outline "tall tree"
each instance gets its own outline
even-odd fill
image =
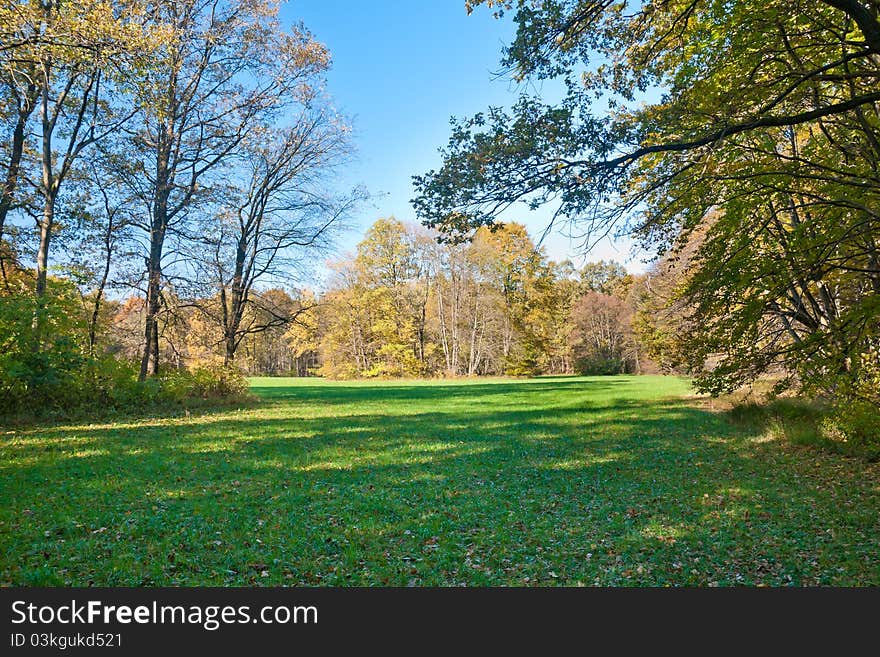
[[[145,30],[143,8],[134,3],[110,3],[89,0],[69,6],[65,3],[17,3],[15,7],[4,7],[3,18],[10,21],[5,27],[9,32],[10,43],[3,51],[2,72],[16,105],[15,122],[0,211],[4,223],[17,187],[24,145],[24,130],[31,113],[38,107],[35,187],[42,201],[36,220],[38,236],[35,289],[37,308],[34,318],[35,335],[33,343],[36,349],[41,341],[41,306],[45,295],[50,247],[56,223],[56,205],[63,185],[86,150],[117,130],[133,113],[113,104],[111,97],[119,82],[127,76],[153,45],[158,34]]]
[[[0,147],[2,154],[2,187],[0,191],[0,243],[2,243],[7,217],[13,206],[20,176],[29,120],[37,104],[39,88],[35,70],[36,62],[31,49],[21,45],[17,48],[6,48],[0,51],[0,116],[4,138]],[[20,17],[14,21],[12,16],[2,16],[9,21],[7,28],[6,40],[25,42],[34,26]],[[0,255],[0,274],[6,284],[5,248]]]
[[[146,235],[146,309],[140,377],[159,373],[159,321],[166,240],[169,234],[185,235],[187,221],[196,205],[207,202],[222,170],[238,152],[245,138],[271,121],[275,114],[293,99],[312,95],[312,85],[329,64],[329,54],[302,26],[284,32],[277,19],[278,2],[245,0],[165,0],[155,4],[154,19],[170,27],[173,37],[160,50],[139,91],[141,118],[139,128],[132,132],[127,151],[132,164],[127,174],[128,183],[149,217],[140,224]]]
[[[520,224],[509,224],[494,231],[481,229],[471,245],[437,244],[436,235],[394,219],[380,219],[367,232],[354,257],[337,265],[339,275],[328,293],[321,299],[316,329],[324,374],[335,377],[445,374],[450,376],[511,373],[524,374],[546,371],[570,361],[553,350],[561,347],[554,342],[554,328],[567,320],[567,310],[556,313],[553,304],[570,293],[555,290],[554,270]]]

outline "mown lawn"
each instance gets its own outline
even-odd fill
[[[686,398],[688,383],[673,377],[599,377],[435,382],[332,383],[318,380],[255,379],[252,387],[263,402],[251,408],[197,416],[107,424],[3,430],[0,439],[0,583],[20,585],[747,585],[880,584],[880,473],[877,465],[779,442],[759,427],[738,425]]]

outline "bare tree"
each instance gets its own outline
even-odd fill
[[[343,196],[336,196],[326,191],[332,184],[332,176],[341,165],[348,161],[351,152],[348,126],[327,109],[306,108],[292,127],[265,131],[244,150],[237,172],[239,177],[229,205],[219,220],[213,220],[214,230],[205,240],[210,255],[203,259],[210,267],[209,280],[219,296],[219,309],[207,311],[222,329],[225,363],[232,364],[239,344],[247,335],[286,325],[296,318],[253,292],[262,280],[276,284],[293,281],[306,263],[329,245],[335,231],[354,205],[366,197],[358,188]],[[308,309],[298,305],[299,313]]]

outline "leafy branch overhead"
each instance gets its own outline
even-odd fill
[[[508,113],[496,108],[465,121],[455,121],[441,169],[415,178],[419,214],[433,226],[449,221],[463,228],[489,223],[510,203],[538,194],[541,200],[558,195],[564,203],[559,215],[573,219],[612,200],[631,210],[628,194],[640,179],[640,165],[656,169],[656,154],[681,154],[663,174],[684,175],[683,161],[696,160],[735,137],[771,128],[792,127],[872,107],[880,98],[876,85],[880,70],[880,22],[859,2],[735,2],[668,1],[647,3],[575,1],[517,2],[517,37],[505,52],[504,63],[518,79],[564,79],[569,93],[560,103],[549,105],[526,95]],[[648,90],[658,97],[656,102],[634,103]]]

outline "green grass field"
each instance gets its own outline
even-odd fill
[[[7,430],[0,435],[0,583],[18,585],[746,585],[880,584],[880,476],[876,465],[782,442],[760,427],[740,425],[688,398],[688,383],[673,377],[599,377],[431,382],[329,382],[313,379],[254,379],[252,388],[261,401],[249,408],[187,417]]]

